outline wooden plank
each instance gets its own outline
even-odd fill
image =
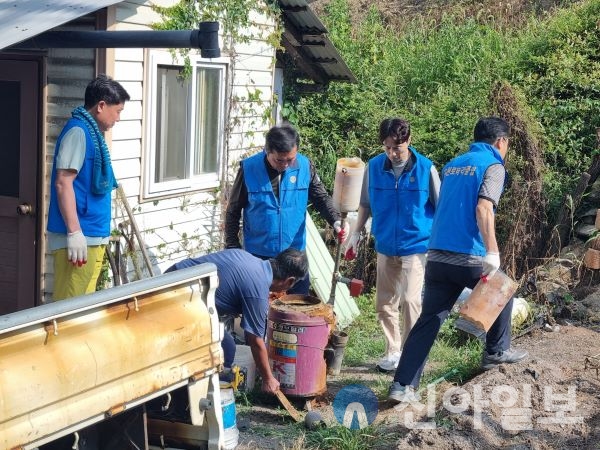
[[[276,395],[278,399],[282,405],[290,415],[296,422],[302,422],[302,417],[300,414],[289,401],[285,395],[279,390],[277,390]]]

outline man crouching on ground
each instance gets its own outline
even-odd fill
[[[216,264],[219,283],[215,293],[215,300],[217,312],[220,318],[230,315],[238,316],[242,315],[241,326],[244,331],[246,343],[250,346],[256,366],[262,378],[262,391],[269,393],[274,393],[279,390],[279,381],[274,378],[269,364],[268,353],[264,339],[265,335],[269,305],[269,292],[287,291],[299,280],[304,279],[308,271],[308,260],[305,252],[294,249],[285,250],[269,260],[262,260],[241,249],[229,249],[195,258],[185,259],[168,268],[164,273],[205,263]],[[236,345],[232,335],[226,330],[221,344],[224,352],[224,368],[231,368],[235,357]]]

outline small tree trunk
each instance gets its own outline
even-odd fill
[[[580,203],[587,188],[595,182],[600,175],[600,154],[596,154],[593,159],[589,169],[581,174],[579,181],[572,194],[567,194],[558,215],[557,221],[550,240],[547,254],[549,256],[558,254],[563,246],[568,244],[570,235],[573,227],[573,216]],[[597,140],[597,146],[600,150],[600,128],[596,128]]]

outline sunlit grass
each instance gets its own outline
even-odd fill
[[[351,430],[343,426],[338,426],[318,430],[306,433],[304,442],[307,448],[323,450],[343,450],[386,449],[394,448],[394,443],[398,438],[397,434],[388,432],[384,433],[378,426],[371,426],[356,430]]]
[[[344,365],[351,366],[357,366],[364,365],[366,361],[370,361],[383,355],[385,348],[385,343],[381,329],[377,321],[376,316],[373,295],[362,295],[356,299],[359,308],[361,313],[349,327],[345,330],[349,336],[348,344],[344,354]]]

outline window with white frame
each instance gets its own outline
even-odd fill
[[[226,63],[221,61],[208,63],[200,59],[191,60],[191,74],[185,78],[181,76],[184,66],[175,62],[170,52],[160,51],[150,51],[149,63],[147,104],[146,169],[145,197],[154,197],[195,190],[205,189],[217,186],[219,181],[219,165],[223,148],[225,87],[226,83]]]

